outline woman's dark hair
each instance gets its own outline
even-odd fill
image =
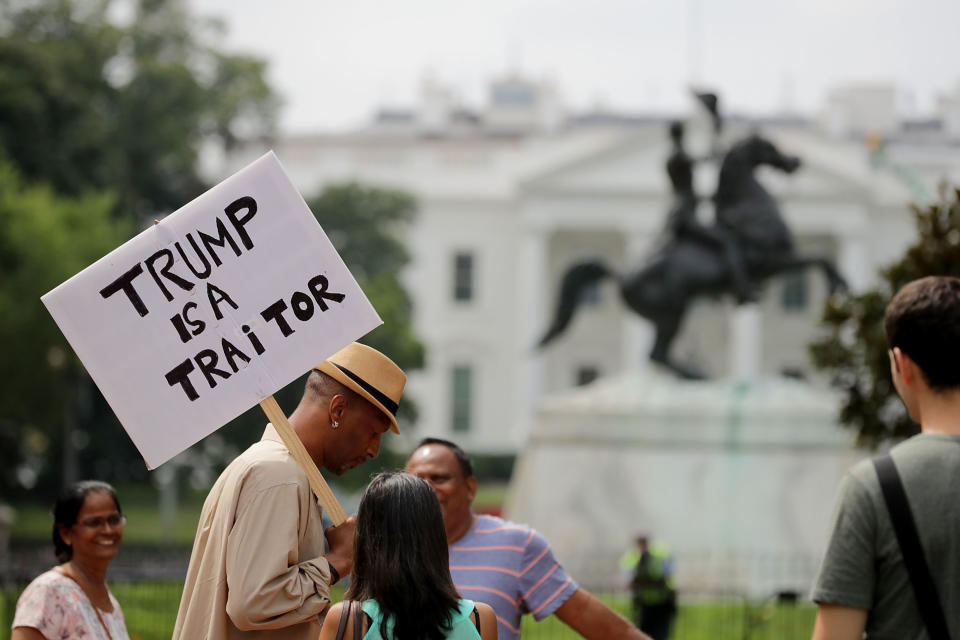
[[[383,613],[380,634],[387,639],[386,621],[392,618],[394,623],[393,636],[396,640],[442,640],[458,607],[459,597],[450,575],[447,541],[439,503],[432,489],[424,480],[407,473],[384,472],[374,477],[364,493],[359,506],[354,544],[354,570],[345,599],[363,601],[369,599],[375,600]]]
[[[66,544],[58,532],[60,527],[70,527],[76,523],[78,515],[84,504],[87,496],[91,493],[100,492],[110,495],[114,502],[118,512],[123,513],[113,487],[105,482],[92,480],[87,480],[74,483],[64,488],[59,495],[53,509],[54,520],[52,536],[55,554],[61,564],[71,560],[73,553],[72,547]]]

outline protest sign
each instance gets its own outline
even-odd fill
[[[246,410],[270,396],[338,350],[377,326],[382,322],[271,151],[43,296],[42,300],[152,470]]]

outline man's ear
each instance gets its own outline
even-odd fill
[[[331,424],[342,421],[344,410],[347,403],[345,394],[335,394],[330,400],[328,404],[328,418]]]
[[[466,481],[468,492],[469,499],[472,504],[473,499],[474,500],[477,490],[478,483],[475,477],[472,476],[468,478],[467,477]]]
[[[892,355],[895,366],[900,375],[901,379],[906,386],[911,386],[915,384],[917,380],[918,371],[916,365],[907,354],[903,353],[899,347],[892,348]]]

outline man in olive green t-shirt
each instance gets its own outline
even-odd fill
[[[928,566],[952,637],[960,637],[960,546],[960,502],[957,498],[960,474],[960,278],[928,277],[908,284],[896,294],[886,309],[885,320],[893,382],[911,418],[920,424],[921,433],[894,447],[890,452],[905,489]],[[872,462],[866,459],[853,467],[843,480],[839,491],[830,539],[812,595],[818,607],[813,640],[860,640],[865,630],[869,639],[919,639],[928,637]]]

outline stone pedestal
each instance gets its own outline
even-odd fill
[[[517,462],[505,511],[510,519],[531,524],[545,535],[572,576],[589,588],[616,587],[618,558],[641,531],[668,543],[676,554],[678,586],[688,593],[734,593],[762,597],[785,589],[803,593],[810,588],[824,546],[836,489],[845,470],[864,454],[852,448],[852,435],[837,425],[838,395],[799,381],[775,378],[744,382],[722,381],[688,382],[653,370],[605,380],[544,399],[526,447]]]

